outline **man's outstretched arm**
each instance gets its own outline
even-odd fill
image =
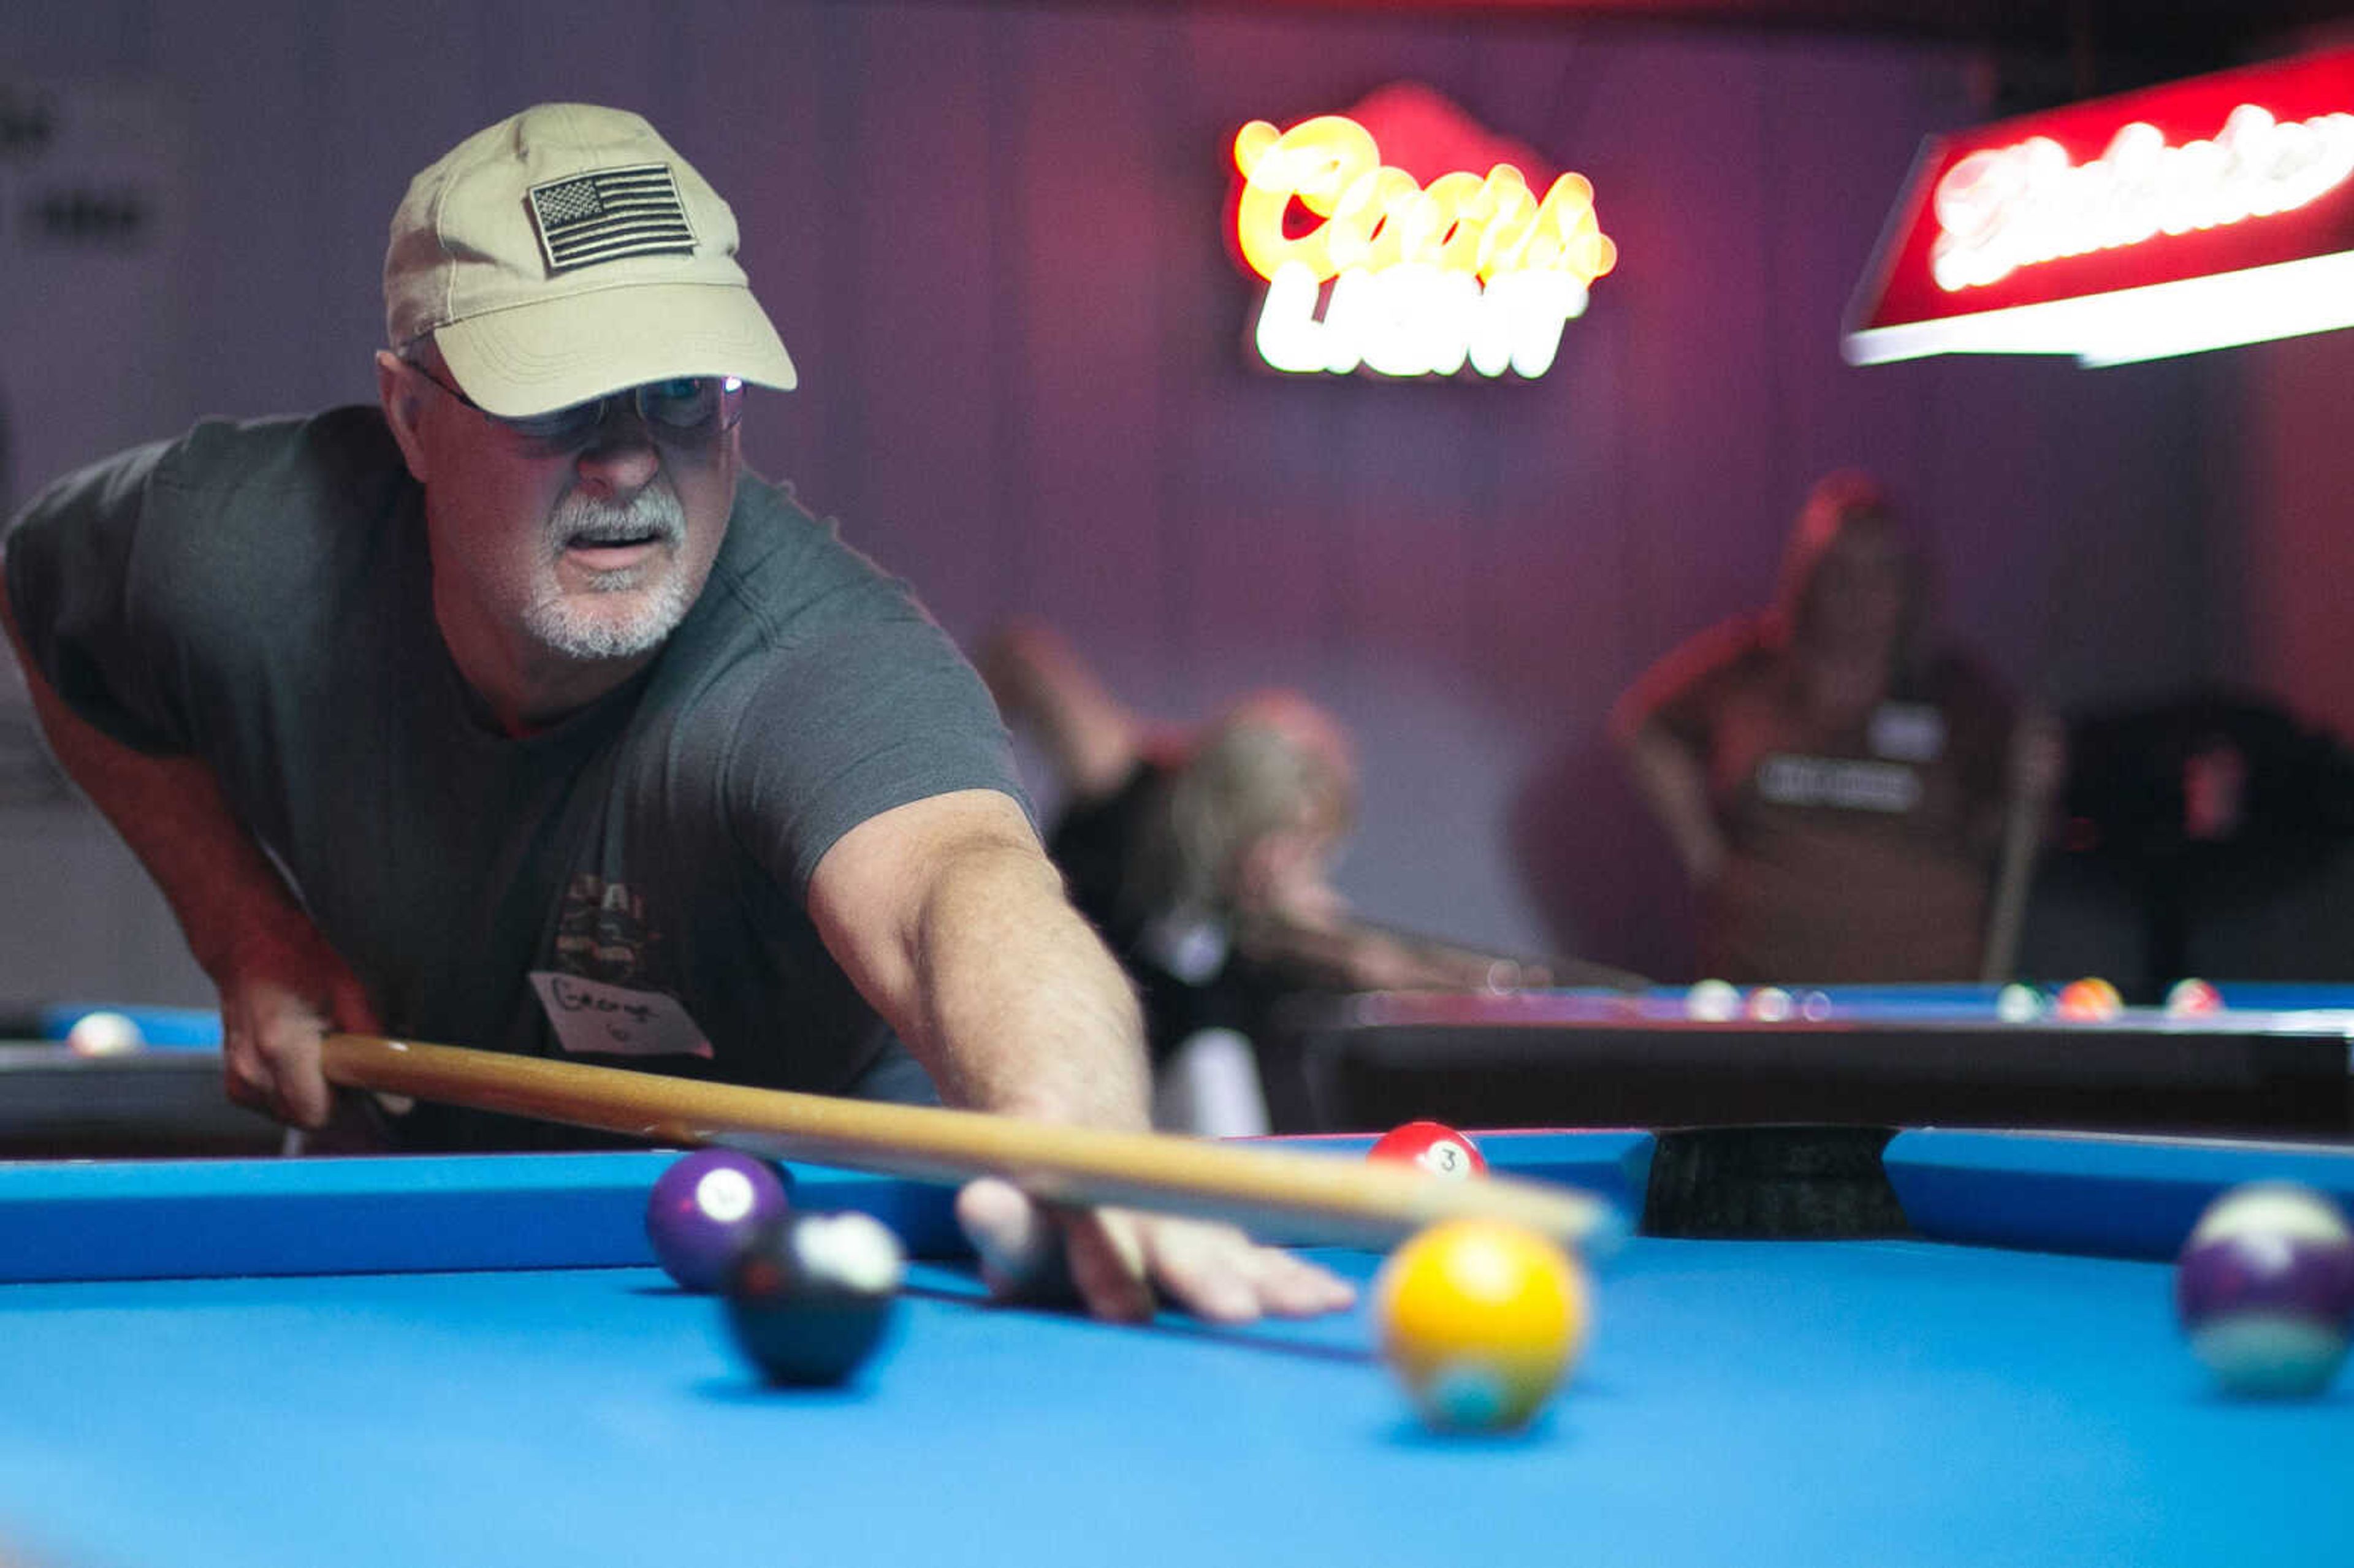
[[[1140,1130],[1149,1126],[1148,1075],[1140,1018],[1125,974],[1063,895],[1060,879],[1017,804],[993,790],[966,790],[922,800],[877,815],[846,834],[822,860],[809,887],[810,910],[834,957],[933,1075],[949,1104],[1037,1119]],[[1003,1183],[980,1182],[966,1190],[959,1210],[997,1285],[1018,1290],[1060,1250],[1079,1295],[1098,1316],[1133,1319],[1150,1314],[1156,1285],[1197,1314],[1225,1320],[1335,1310],[1352,1298],[1345,1284],[1280,1252],[1256,1246],[1232,1227],[1112,1210],[1046,1214]]]

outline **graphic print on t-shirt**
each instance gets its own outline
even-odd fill
[[[643,899],[622,883],[579,873],[567,886],[558,916],[555,948],[556,970],[534,970],[529,977],[564,1050],[572,1054],[712,1056],[707,1037],[673,995],[655,988],[663,936],[646,920]]]

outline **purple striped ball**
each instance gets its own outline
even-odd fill
[[[2252,1397],[2296,1397],[2315,1394],[2329,1384],[2346,1356],[2354,1328],[2354,1229],[2327,1196],[2294,1183],[2266,1182],[2234,1188],[2210,1204],[2185,1243],[2176,1271],[2176,1306],[2194,1352],[2229,1393]]]

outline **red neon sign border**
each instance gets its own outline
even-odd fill
[[[2354,181],[2298,209],[2203,230],[2025,265],[1998,281],[1949,291],[1935,281],[1930,259],[1939,228],[1931,207],[1938,183],[1962,158],[2044,137],[2057,143],[2078,166],[2104,155],[2120,128],[2137,122],[2156,126],[2169,147],[2216,137],[2237,107],[2252,102],[2285,123],[2354,111],[2354,47],[2148,88],[1928,139],[1917,158],[1848,316],[1850,334],[1971,316],[2278,264],[2354,249]]]

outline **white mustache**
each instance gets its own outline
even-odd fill
[[[554,541],[559,549],[577,544],[600,544],[653,536],[673,546],[684,542],[684,525],[683,508],[676,496],[664,490],[646,489],[621,503],[600,498],[572,494],[560,503],[550,522]]]

